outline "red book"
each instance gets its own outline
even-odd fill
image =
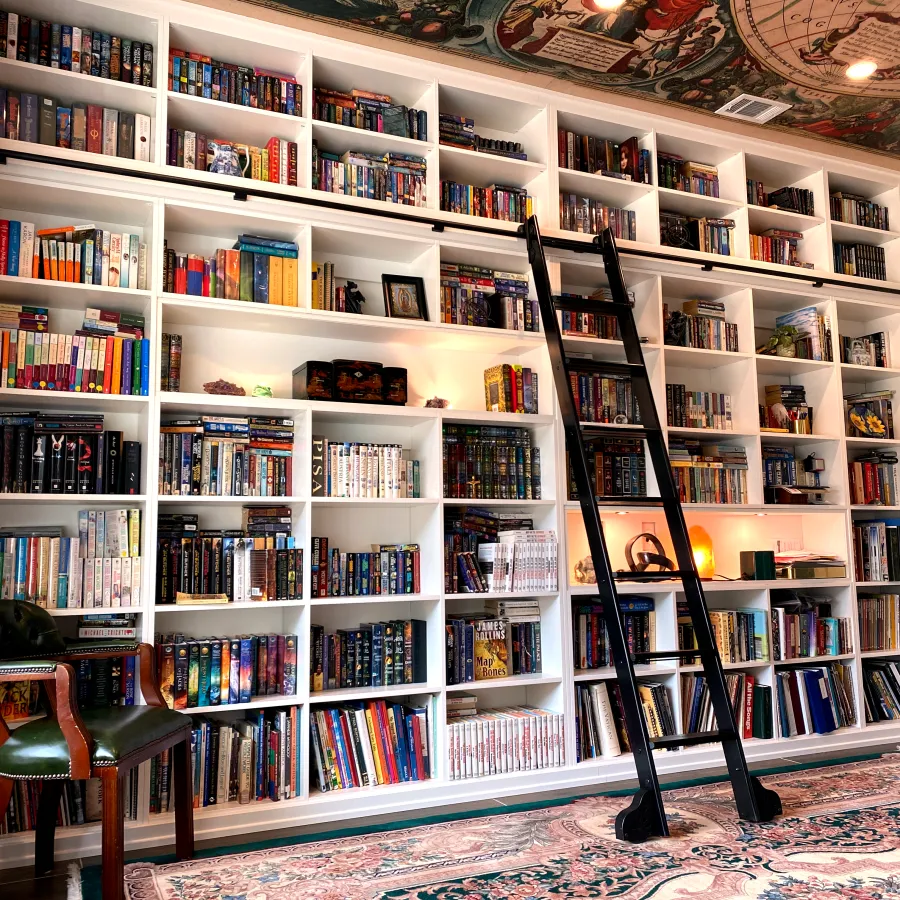
[[[0,275],[5,275],[7,271],[8,261],[9,229],[9,220],[0,219]]]
[[[279,183],[279,156],[280,142],[278,138],[274,137],[267,142],[266,148],[268,152],[269,170],[268,182],[272,183]]]
[[[350,713],[336,710],[343,737],[346,756],[352,773],[353,782],[357,786],[362,786],[362,782],[357,764],[352,736],[347,717]]]
[[[388,720],[388,710],[384,701],[376,701],[375,706],[377,714],[379,736],[384,747],[386,761],[391,783],[395,784],[400,782],[397,766],[394,745]]]
[[[176,257],[176,266],[174,274],[174,293],[179,294],[186,294],[187,290],[187,260],[184,254],[178,254]]]
[[[86,146],[87,152],[102,154],[103,107],[89,104],[87,107],[87,123]]]
[[[743,732],[743,738],[748,739],[752,738],[753,710],[753,693],[755,680],[753,676],[744,675]]]
[[[419,777],[418,780],[425,780],[428,776],[422,751],[421,727],[419,717],[415,714],[411,715],[412,731],[412,739],[414,743],[414,751],[416,762],[417,773]]]
[[[103,393],[108,394],[111,392],[111,383],[113,362],[115,343],[115,338],[109,335],[106,339],[106,350],[104,363],[103,386]]]

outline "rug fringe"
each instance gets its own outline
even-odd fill
[[[67,900],[82,900],[83,894],[82,895],[81,865],[77,862],[70,862],[67,867]]]

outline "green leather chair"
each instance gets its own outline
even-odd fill
[[[64,641],[50,613],[34,604],[0,599],[0,681],[40,681],[42,703],[48,715],[10,731],[0,715],[0,815],[6,812],[16,779],[40,780],[42,784],[35,833],[35,875],[40,876],[53,869],[55,827],[64,780],[100,777],[102,786],[102,900],[121,900],[124,895],[124,779],[133,767],[173,747],[176,845],[178,859],[192,858],[194,850],[191,760],[191,725],[189,717],[168,709],[159,690],[152,646],[128,641]],[[140,688],[145,704],[79,711],[72,662],[85,659],[120,658],[124,656],[139,656]]]

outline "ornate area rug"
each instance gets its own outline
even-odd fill
[[[613,820],[629,798],[597,796],[548,807],[425,825],[360,836],[336,838],[172,864],[132,864],[125,869],[128,900],[508,900],[561,900],[565,898],[621,898],[625,900],[720,900],[749,897],[758,900],[900,900],[900,755],[772,776],[763,780],[781,796],[785,814],[775,822],[756,825],[738,821],[728,782],[665,792],[671,837],[633,846],[614,840]]]

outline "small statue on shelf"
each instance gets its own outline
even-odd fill
[[[269,385],[259,384],[253,388],[251,395],[252,397],[267,398],[273,398],[273,390]]]
[[[244,388],[223,379],[204,383],[203,388],[206,393],[214,395],[245,396],[246,394]]]
[[[449,408],[449,401],[436,396],[425,403],[425,408],[433,408],[442,409]]]
[[[366,301],[364,295],[359,291],[358,286],[355,282],[348,280],[345,295],[345,304],[346,312],[358,314],[362,313],[362,306]]]

